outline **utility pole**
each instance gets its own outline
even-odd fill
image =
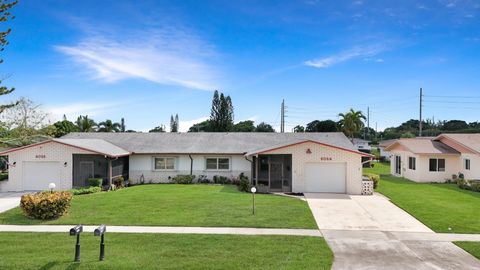
[[[285,123],[285,106],[284,99],[282,100],[281,109],[281,125],[280,129],[281,131],[279,132],[284,133]]]
[[[377,122],[375,122],[375,139],[377,142],[378,131],[377,126]]]
[[[424,89],[420,88],[420,100],[419,98],[420,102],[419,115],[419,137],[422,137],[422,130],[423,126],[422,121],[422,115],[423,99],[423,90]]]
[[[367,133],[369,141],[371,139],[370,130],[370,111],[368,106],[367,108],[367,128],[368,130]]]

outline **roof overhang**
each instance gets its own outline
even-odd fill
[[[55,143],[75,148],[86,151],[105,156],[105,157],[114,158],[118,158],[127,156],[131,155],[131,152],[126,151],[122,153],[115,154],[98,151],[98,149],[95,149],[83,146],[80,146],[64,142],[58,139],[51,139],[49,140],[48,140],[37,143],[32,144],[25,146],[9,149],[0,153],[0,155],[5,155],[10,153],[19,151],[38,146],[49,143]]]
[[[252,151],[245,154],[245,156],[249,156],[263,154],[276,150],[306,143],[313,143],[324,146],[340,150],[345,151],[363,156],[370,157],[374,157],[376,156],[366,153],[346,148],[336,146],[312,140],[299,140],[301,141],[287,143],[285,144],[277,145]]]

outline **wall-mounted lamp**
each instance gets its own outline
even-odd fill
[[[64,162],[64,167],[67,167],[67,162]]]
[[[14,167],[16,164],[16,162],[13,162]]]

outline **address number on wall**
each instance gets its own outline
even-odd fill
[[[35,155],[35,158],[42,158],[40,159],[46,158],[46,155],[42,154],[38,155]]]

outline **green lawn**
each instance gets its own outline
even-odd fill
[[[419,183],[414,182],[401,178],[390,176],[388,164],[375,164],[374,168],[365,169],[365,172],[369,172],[381,174],[381,179],[377,191],[389,197],[391,201],[411,214],[433,230],[437,232],[470,233],[480,233],[480,220],[479,216],[480,202],[480,193],[460,189],[454,184],[441,184]]]
[[[147,225],[170,226],[249,227],[274,228],[317,228],[314,219],[306,202],[298,199],[274,195],[256,194],[256,216],[252,215],[252,194],[239,192],[234,186],[153,184],[132,187],[113,192],[105,192],[86,195],[74,196],[71,208],[67,215],[57,220],[44,222],[24,217],[19,207],[0,214],[0,224],[96,224],[119,225]]]
[[[276,236],[204,235],[182,234],[121,234],[107,233],[105,262],[98,262],[99,246],[99,238],[90,233],[84,233],[81,238],[81,263],[73,263],[75,238],[63,233],[0,233],[0,269],[161,269],[313,269],[330,269],[333,258],[332,253],[323,239],[319,237]]]
[[[480,242],[454,242],[454,244],[455,244],[471,254],[475,257],[479,259],[480,259]]]

